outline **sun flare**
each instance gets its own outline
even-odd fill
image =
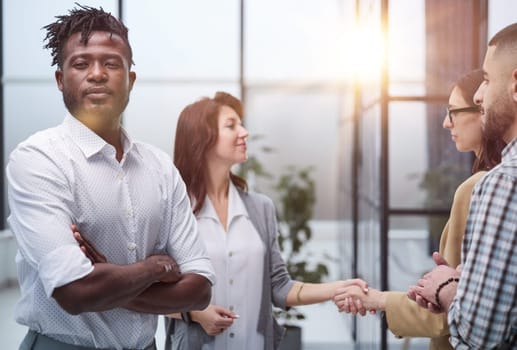
[[[385,59],[385,38],[380,26],[372,23],[364,23],[359,25],[358,25],[354,31],[353,40],[353,46],[355,53],[351,59],[352,70],[356,79],[359,82],[364,84],[378,82],[381,76],[381,71],[383,67]]]

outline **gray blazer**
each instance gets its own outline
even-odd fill
[[[262,287],[262,298],[257,331],[264,336],[264,350],[277,349],[284,332],[283,327],[279,326],[272,314],[272,305],[286,310],[286,301],[287,295],[294,283],[287,272],[286,265],[281,255],[277,240],[278,231],[275,208],[273,202],[266,196],[261,194],[239,191],[252,223],[258,232],[266,248],[266,252],[264,260],[264,271]],[[200,325],[194,322],[189,323],[179,320],[166,318],[166,341],[165,350],[196,350],[201,349],[203,344],[211,342],[213,337],[206,334]]]

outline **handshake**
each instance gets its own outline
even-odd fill
[[[431,271],[427,273],[414,285],[409,287],[407,294],[408,298],[414,301],[420,306],[434,313],[441,313],[447,311],[456,291],[456,285],[459,280],[461,272],[461,265],[456,268],[451,267],[447,262],[439,253],[435,252],[432,257],[437,266]],[[376,311],[384,311],[386,307],[388,292],[386,292],[371,288],[363,288],[358,284],[352,284],[347,286],[335,289],[333,300],[340,312],[365,315],[368,311],[374,315]]]
[[[382,312],[385,308],[386,298],[386,293],[380,291],[372,288],[362,288],[360,285],[355,284],[336,289],[334,293],[333,301],[340,312],[350,313],[354,315],[359,314],[363,316],[367,313],[375,314],[377,310]]]

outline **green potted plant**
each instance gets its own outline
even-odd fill
[[[289,166],[285,173],[281,174],[273,187],[275,191],[274,199],[277,210],[279,228],[278,239],[280,248],[284,255],[288,271],[293,279],[310,283],[320,283],[329,274],[327,266],[321,262],[310,262],[306,259],[307,255],[303,249],[312,237],[312,230],[309,224],[313,214],[315,199],[315,183],[312,177],[312,167],[299,168],[294,166]],[[286,333],[279,350],[296,350],[301,349],[302,334],[301,329],[295,322],[306,318],[297,307],[293,307],[288,310],[275,309],[274,314],[280,324],[286,328]],[[247,161],[241,165],[238,174],[252,183],[259,178],[271,182],[274,177],[267,171],[258,157],[254,154],[250,154]],[[267,154],[275,151],[271,148],[263,145],[257,148],[262,153]],[[264,138],[260,135],[256,135],[249,140],[256,142]]]
[[[288,271],[293,279],[310,283],[319,283],[329,274],[327,266],[323,262],[309,263],[305,258],[302,249],[312,238],[312,232],[309,222],[312,218],[315,199],[315,183],[311,176],[312,168],[298,168],[290,166],[285,174],[281,175],[275,187],[278,197],[277,207],[279,227],[279,234],[278,239],[280,248],[284,254]],[[305,315],[294,306],[287,311],[276,309],[275,315],[279,321],[286,329],[286,334],[280,346],[281,350],[290,350],[301,349],[301,329],[294,321],[305,319]]]

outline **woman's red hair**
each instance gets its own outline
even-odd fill
[[[233,109],[242,121],[243,115],[243,108],[241,102],[233,96],[224,92],[217,92],[213,98],[204,98],[185,107],[180,114],[177,125],[176,131],[174,151],[174,163],[178,169],[187,187],[187,191],[195,203],[193,210],[194,214],[197,214],[203,206],[207,191],[208,172],[207,167],[207,154],[212,147],[216,144],[218,136],[218,118],[220,110],[222,106],[227,106]],[[248,190],[246,180],[230,172],[230,179],[236,187],[244,191]]]

